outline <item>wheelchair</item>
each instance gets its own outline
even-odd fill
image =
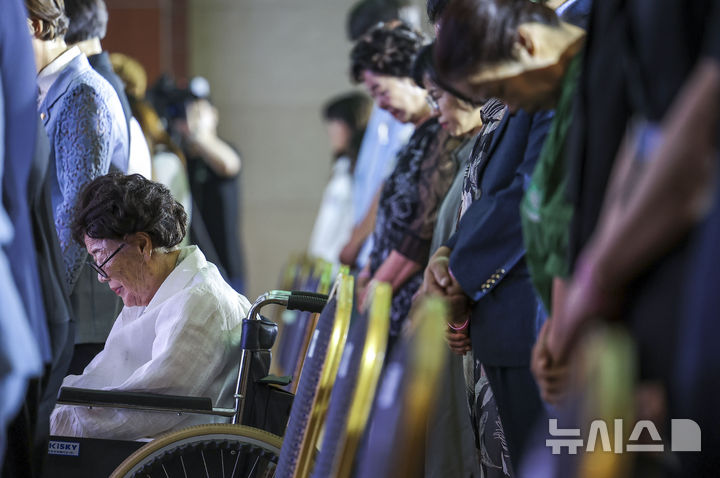
[[[388,362],[384,358],[390,322],[391,289],[389,284],[377,284],[370,292],[370,310],[361,311],[354,324],[350,326],[353,295],[353,280],[340,275],[313,331],[313,338],[304,360],[296,397],[283,439],[260,430],[239,425],[203,425],[181,430],[155,440],[132,455],[116,469],[110,478],[133,477],[207,477],[348,478],[355,476],[362,478],[411,477],[421,475],[428,414],[440,390],[439,383],[443,362],[449,352],[444,345],[446,311],[444,303],[435,297],[420,303]],[[385,364],[387,373],[380,376]]]
[[[291,378],[269,375],[272,347],[277,336],[277,325],[259,315],[262,307],[272,304],[295,310],[320,313],[327,302],[329,296],[313,292],[272,290],[257,298],[243,322],[239,361],[233,408],[212,407],[211,398],[174,396],[146,393],[105,391],[62,387],[57,404],[81,406],[119,408],[166,413],[211,415],[228,419],[231,423],[219,423],[200,425],[166,433],[149,442],[51,436],[44,477],[160,477],[177,476],[268,477],[273,475],[280,452],[283,434],[293,401],[293,395],[279,388],[288,384]]]

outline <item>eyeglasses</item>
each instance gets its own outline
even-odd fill
[[[425,97],[428,104],[433,111],[439,111],[439,105],[437,101],[432,95],[428,94]]]
[[[123,243],[111,254],[107,258],[103,263],[99,265],[95,263],[95,262],[91,260],[86,263],[94,270],[102,277],[106,279],[110,276],[102,269],[122,248],[126,245]]]

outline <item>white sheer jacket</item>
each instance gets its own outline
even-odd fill
[[[250,305],[247,299],[233,290],[223,279],[214,265],[208,262],[196,246],[182,248],[176,267],[163,283],[146,307],[124,307],[112,328],[103,351],[94,358],[81,375],[65,377],[63,386],[108,390],[131,391],[210,397],[215,406],[232,407],[239,352],[242,319],[247,315]],[[123,439],[130,440],[153,436],[176,428],[222,420],[212,416],[145,412],[118,409],[56,406],[51,418],[51,433],[55,435]]]

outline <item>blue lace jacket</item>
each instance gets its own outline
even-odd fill
[[[95,178],[108,173],[111,163],[122,172],[127,172],[129,149],[127,129],[119,99],[109,83],[92,69],[84,55],[79,55],[69,62],[50,88],[39,109],[51,146],[51,164],[55,166],[56,174],[51,177],[51,194],[56,226],[65,264],[66,279],[71,288],[77,280],[80,270],[87,256],[85,249],[72,240],[70,229],[72,214],[79,193],[84,186]]]

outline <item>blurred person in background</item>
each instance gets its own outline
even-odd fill
[[[352,200],[353,174],[358,152],[372,106],[370,98],[360,93],[350,93],[331,99],[325,106],[323,114],[333,155],[332,175],[324,191],[321,203],[312,232],[308,249],[310,255],[321,258],[333,264],[339,264],[340,251],[350,237],[353,227],[353,204]]]
[[[191,211],[193,202],[184,154],[172,140],[164,128],[160,119],[154,109],[147,103],[141,103],[138,108],[144,132],[149,138],[148,143],[151,147],[153,171],[153,180],[162,183],[170,190],[173,196],[186,210]],[[188,212],[188,228],[192,227],[193,216]],[[183,246],[188,241],[187,236],[183,241]]]
[[[86,55],[92,67],[108,81],[116,92],[123,108],[123,112],[127,123],[130,144],[128,164],[126,170],[118,169],[129,174],[138,173],[150,178],[151,172],[151,162],[148,148],[137,120],[134,118],[121,80],[114,72],[108,53],[103,51],[101,42],[107,32],[108,14],[104,0],[65,0],[65,11],[70,23],[65,38],[67,45],[77,45]]]
[[[242,209],[241,182],[241,157],[237,150],[229,143],[220,138],[217,131],[219,118],[218,110],[210,100],[210,86],[206,79],[195,76],[189,83],[179,115],[169,126],[175,132],[186,158],[192,196],[197,206],[222,267],[226,272],[229,283],[241,293],[248,286],[245,282],[245,264],[241,236],[241,213]]]
[[[353,213],[354,227],[350,238],[339,255],[342,263],[361,269],[366,265],[372,245],[372,232],[374,227],[378,200],[383,181],[394,168],[397,151],[407,142],[413,131],[413,125],[400,123],[392,115],[375,104],[371,113],[358,155],[353,178]],[[380,23],[406,17],[412,7],[405,1],[361,0],[354,5],[348,15],[347,31],[349,41],[356,42],[372,27]]]
[[[109,56],[114,70],[124,84],[132,114],[137,119],[150,151],[152,162],[152,180],[162,183],[169,189],[173,196],[184,208],[188,216],[188,229],[192,230],[193,226],[192,209],[192,201],[185,157],[181,149],[172,139],[168,133],[160,117],[151,103],[146,98],[147,77],[144,67],[135,59],[120,53],[113,53]],[[183,240],[183,245],[187,245],[190,237],[186,236]]]
[[[172,189],[177,193],[179,198],[184,197],[189,199],[191,203],[189,232],[184,241],[189,244],[199,245],[208,260],[216,266],[227,281],[229,278],[209,232],[197,202],[193,196],[186,154],[181,148],[182,136],[180,129],[185,124],[186,104],[189,98],[194,98],[185,87],[179,87],[173,78],[166,74],[162,75],[151,88],[147,88],[147,79],[145,71],[140,63],[122,54],[115,53],[110,56],[116,71],[126,84],[126,90],[131,103],[131,107],[139,111],[138,115],[144,117],[146,109],[152,109],[158,116],[162,126],[169,136],[169,144],[173,145],[171,151],[182,163],[182,170],[172,155],[162,154],[160,163],[155,166],[159,168],[167,164],[171,171],[156,170],[154,173],[158,179],[175,171],[182,176],[173,176],[178,181],[173,181],[180,190]],[[147,141],[151,143],[150,132],[145,130]],[[187,178],[188,192],[183,191],[185,179]],[[143,124],[144,128],[153,126]]]
[[[399,20],[374,27],[356,43],[351,52],[351,69],[355,81],[362,82],[379,106],[393,115],[396,120],[414,125],[415,130],[407,145],[398,152],[396,166],[384,183],[379,200],[370,260],[358,276],[358,297],[362,308],[371,281],[389,282],[393,289],[390,335],[388,349],[392,348],[408,314],[413,296],[422,282],[422,271],[428,259],[430,246],[439,207],[455,176],[457,166],[452,157],[452,152],[460,143],[442,130],[427,100],[427,92],[415,83],[411,76],[412,62],[425,41],[421,34]]]
[[[0,355],[0,475],[22,478],[39,475],[42,458],[47,449],[48,417],[42,403],[49,373],[56,364],[52,339],[56,330],[50,322],[60,318],[60,312],[48,309],[44,284],[38,265],[51,259],[40,255],[44,253],[42,238],[36,239],[37,216],[50,213],[50,209],[35,209],[38,192],[44,190],[44,176],[47,171],[47,154],[44,163],[34,160],[34,149],[44,131],[37,114],[35,76],[36,72],[27,22],[27,13],[21,0],[11,0],[3,3],[0,19],[0,198]],[[50,231],[57,244],[54,223],[49,221]],[[54,404],[56,388],[47,394]],[[62,323],[67,333],[68,319],[66,315]]]

